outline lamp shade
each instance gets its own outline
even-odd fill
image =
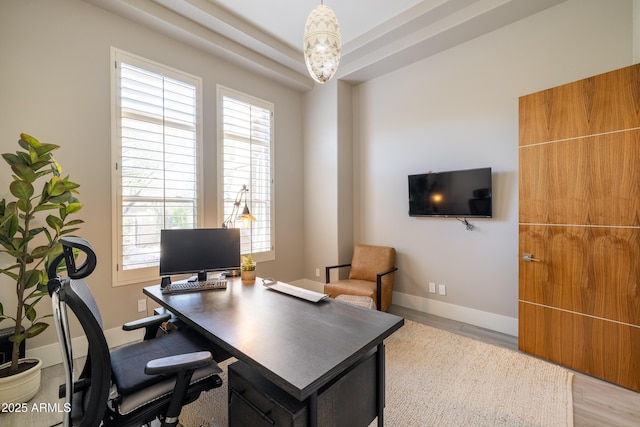
[[[327,6],[320,4],[310,12],[306,22],[304,34],[304,56],[307,69],[314,80],[319,83],[324,83],[331,79],[337,71],[340,60],[341,48],[341,40],[339,26],[335,13]]]

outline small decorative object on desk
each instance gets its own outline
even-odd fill
[[[248,256],[242,256],[241,273],[241,277],[242,283],[248,284],[252,284],[255,282],[256,274],[255,267],[256,269],[256,264],[250,253]]]

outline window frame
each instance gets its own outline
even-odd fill
[[[196,91],[196,148],[195,152],[196,172],[196,227],[201,227],[204,222],[203,209],[204,202],[203,193],[203,166],[201,161],[203,152],[203,118],[202,105],[203,101],[202,78],[153,61],[111,46],[110,56],[111,72],[111,170],[112,224],[112,287],[159,281],[159,266],[148,267],[128,270],[121,268],[123,256],[122,228],[123,224],[122,209],[122,174],[120,166],[122,161],[122,136],[120,82],[120,70],[119,63],[123,62],[130,65],[194,86]]]
[[[275,111],[275,107],[273,103],[258,98],[222,85],[217,83],[216,87],[217,107],[217,148],[218,160],[217,164],[218,180],[218,216],[220,224],[226,219],[224,213],[225,200],[224,197],[224,175],[225,171],[224,162],[224,118],[223,99],[225,96],[270,111],[271,120],[270,125],[270,139],[269,143],[270,155],[270,199],[269,212],[270,220],[269,227],[271,248],[269,251],[255,252],[251,252],[253,259],[257,262],[270,261],[276,259],[275,228]],[[245,183],[249,189],[247,200],[250,210],[252,201],[250,197],[251,193],[251,183]],[[240,206],[240,214],[244,206]]]

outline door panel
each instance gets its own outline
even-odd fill
[[[630,129],[640,126],[640,67],[632,66],[529,95],[519,98],[519,142],[520,146],[616,131],[623,129]]]
[[[640,130],[629,131],[520,148],[519,165],[520,170],[519,181],[520,189],[519,198],[521,223],[640,226]]]
[[[529,95],[520,98],[519,151],[519,254],[529,253],[535,261],[520,260],[519,269],[519,349],[635,390],[640,392],[640,64]]]
[[[520,350],[588,374],[592,375],[640,392],[640,333],[640,329],[586,316],[579,316],[566,312],[526,303],[520,301],[519,342]]]
[[[556,308],[640,326],[640,250],[640,229],[627,228],[543,226],[520,224],[519,243],[520,253],[530,253],[541,262],[521,262],[519,270],[519,294],[521,300]]]

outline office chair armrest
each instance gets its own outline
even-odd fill
[[[145,333],[144,340],[150,339],[156,336],[158,328],[165,322],[167,322],[171,319],[171,315],[169,313],[163,314],[151,316],[136,320],[125,323],[122,327],[123,331],[129,331],[136,330],[142,328],[146,329]]]
[[[144,327],[153,326],[158,326],[165,322],[169,321],[171,319],[171,315],[167,313],[168,314],[163,314],[151,316],[136,320],[125,323],[122,327],[123,330],[128,331],[139,329]]]
[[[178,372],[197,369],[208,365],[214,361],[211,353],[207,351],[202,351],[200,352],[188,353],[151,360],[145,365],[145,373],[151,375],[162,375],[173,374]]]
[[[329,266],[325,267],[325,283],[330,283],[330,270],[333,269],[337,268],[350,267],[351,265],[351,263],[347,264],[345,264]]]
[[[91,384],[90,379],[84,378],[74,382],[73,387],[74,393],[88,389]],[[58,392],[58,397],[61,399],[66,397],[66,384],[60,384]]]

